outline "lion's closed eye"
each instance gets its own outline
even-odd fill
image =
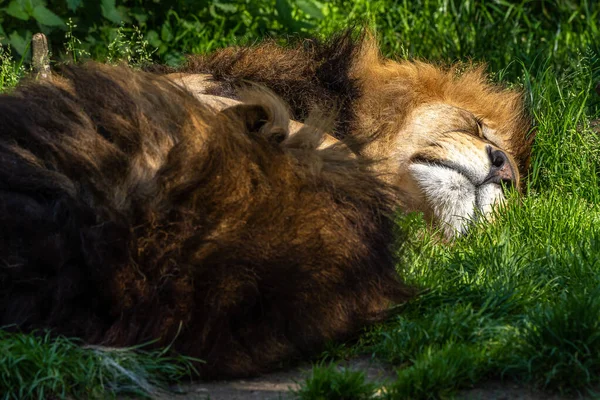
[[[485,127],[482,119],[478,117],[475,117],[475,120],[477,132],[477,136],[479,136],[483,138],[485,138]]]
[[[493,145],[498,146],[498,143],[495,142],[491,134],[491,130],[485,123],[482,118],[478,117],[475,117],[476,128],[477,132],[477,136],[483,139]]]

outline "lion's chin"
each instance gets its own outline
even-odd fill
[[[434,220],[440,227],[445,237],[449,239],[466,234],[471,224],[482,218],[489,218],[494,206],[504,201],[504,194],[501,186],[494,183],[479,185],[474,184],[469,178],[462,173],[448,166],[424,163],[413,163],[409,168],[410,173],[424,195]]]

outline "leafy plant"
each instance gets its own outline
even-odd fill
[[[21,63],[15,62],[9,52],[0,44],[0,92],[3,92],[7,90],[16,85],[23,74],[24,70]]]
[[[114,58],[114,48],[109,50],[108,45],[133,36],[156,49],[150,53],[164,62],[173,63],[180,61],[183,53],[206,51],[241,40],[266,36],[304,34],[316,27],[318,22],[324,18],[323,4],[316,0],[208,0],[168,2],[137,0],[67,0],[48,3],[43,0],[11,0],[6,7],[0,9],[0,35],[2,43],[10,45],[17,55],[29,57],[28,45],[34,32],[41,31],[48,36],[55,56],[61,55],[64,49],[62,45],[65,31],[69,31],[69,41],[78,38],[80,52],[89,54],[92,58],[104,60]]]

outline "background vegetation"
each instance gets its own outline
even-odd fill
[[[286,40],[291,35],[325,35],[356,22],[375,27],[385,55],[401,58],[420,58],[443,63],[468,59],[487,63],[494,80],[523,88],[537,125],[537,135],[525,198],[512,197],[507,207],[496,216],[496,223],[476,226],[470,235],[451,244],[439,243],[418,215],[398,220],[414,233],[399,268],[408,281],[429,289],[393,320],[366,332],[358,343],[333,345],[323,357],[336,360],[365,352],[397,369],[397,378],[377,393],[388,398],[439,398],[492,377],[522,381],[550,391],[585,394],[600,384],[600,124],[600,99],[593,89],[600,76],[599,2],[593,1],[338,0],[331,2],[308,0],[154,1],[12,0],[3,2],[0,11],[0,35],[5,46],[0,54],[0,88],[13,86],[27,67],[29,37],[38,29],[49,34],[55,60],[89,57],[106,61],[126,58],[132,63],[148,61],[177,63],[183,53],[208,51],[228,44],[252,42],[268,35]],[[113,364],[122,375],[104,375],[98,380],[89,380],[83,371],[98,371],[95,367],[73,368],[72,364],[92,359],[102,363],[103,358],[65,342],[4,334],[0,339],[0,354],[15,354],[10,368],[0,359],[0,391],[7,398],[22,398],[22,392],[14,392],[29,383],[27,396],[40,398],[51,392],[60,397],[83,392],[102,396],[133,390],[149,392],[135,380],[122,377],[151,376],[154,382],[175,378],[173,359],[151,362],[141,352],[135,367],[117,358]],[[368,398],[381,387],[364,383],[364,375],[341,370],[326,363],[317,365],[296,396],[309,399]],[[50,347],[64,363],[41,361]],[[26,350],[14,343],[28,343],[38,350]],[[179,359],[179,371],[190,372]],[[79,352],[72,356],[56,349]]]
[[[46,33],[56,56],[65,53],[65,34],[78,38],[78,51],[83,51],[94,59],[103,60],[111,57],[109,45],[122,34],[137,41],[139,31],[151,47],[154,58],[169,63],[176,63],[184,53],[205,51],[229,44],[243,38],[254,40],[266,35],[276,35],[306,33],[317,27],[317,22],[324,18],[323,5],[315,0],[193,0],[168,1],[150,0],[56,0],[52,1],[38,0],[9,0],[5,8],[0,8],[0,36],[4,37],[2,43],[9,44],[18,55],[28,57],[28,44],[33,33],[40,31]]]

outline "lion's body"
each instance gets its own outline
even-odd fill
[[[9,95],[0,95],[0,217],[3,227],[0,238],[0,325],[14,324],[14,329],[50,328],[57,333],[80,337],[90,343],[123,346],[158,340],[154,345],[171,345],[174,350],[208,361],[198,366],[203,377],[244,376],[268,370],[291,358],[311,354],[329,340],[353,335],[362,325],[383,318],[389,305],[407,299],[412,293],[396,276],[393,254],[394,227],[389,215],[394,211],[389,189],[365,163],[338,147],[317,150],[298,138],[281,143],[277,117],[268,132],[250,129],[263,118],[251,116],[262,108],[229,108],[219,114],[163,78],[126,69],[93,65],[68,68],[52,82],[26,83]]]
[[[381,58],[374,40],[367,35],[357,39],[352,39],[352,32],[347,32],[328,42],[305,41],[298,47],[285,48],[270,42],[243,48],[227,48],[205,56],[191,56],[186,65],[178,70],[178,82],[194,92],[236,98],[237,90],[251,81],[267,86],[291,105],[293,118],[302,119],[313,109],[338,110],[334,134],[364,158],[375,160],[376,170],[387,175],[388,181],[396,186],[400,207],[406,211],[422,211],[430,219],[441,225],[447,235],[465,231],[469,220],[490,212],[494,204],[504,199],[500,181],[518,186],[528,168],[532,139],[529,133],[531,122],[524,110],[521,93],[490,84],[482,69],[469,66],[460,66],[444,69],[420,62],[386,60]]]

